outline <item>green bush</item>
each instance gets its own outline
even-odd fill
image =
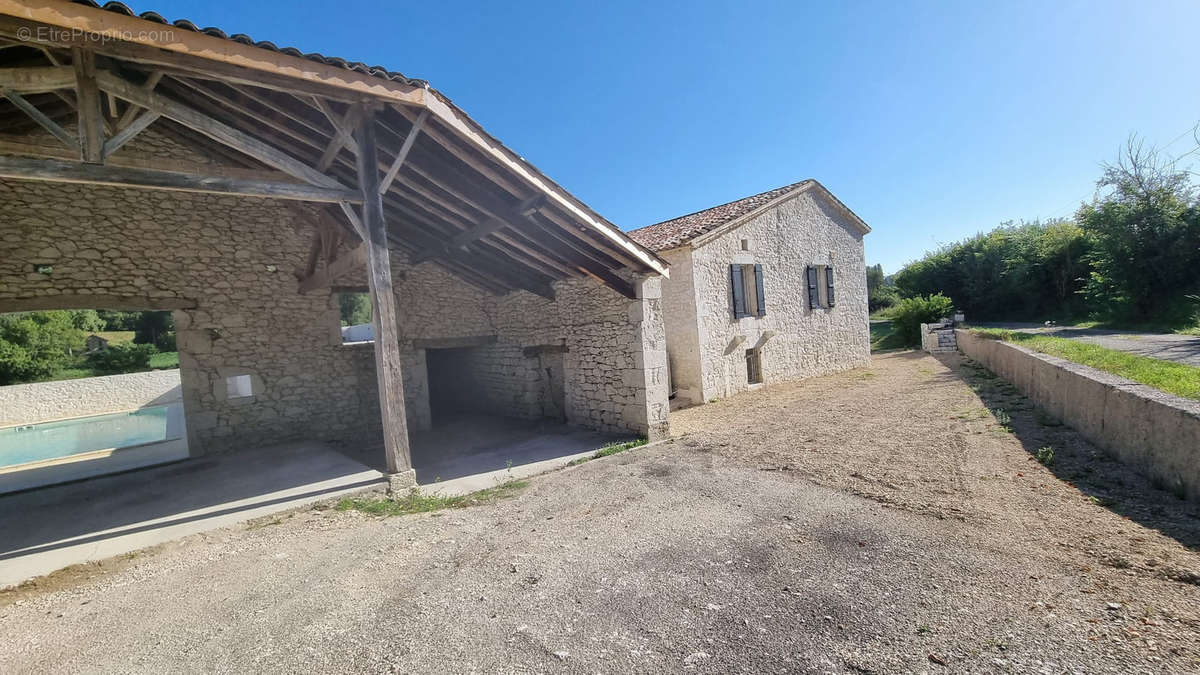
[[[48,311],[0,315],[0,386],[46,379],[66,363],[69,353],[83,347],[84,333],[73,326],[71,314],[63,311]]]
[[[88,364],[97,371],[108,373],[125,373],[149,369],[150,359],[157,351],[153,344],[123,343],[109,346],[105,349],[89,355]]]
[[[943,318],[951,316],[954,309],[951,299],[938,293],[925,297],[921,296],[903,299],[892,311],[892,319],[895,332],[905,345],[912,346],[920,346],[920,324],[936,322]]]

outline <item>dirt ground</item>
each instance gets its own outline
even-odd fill
[[[126,559],[76,570],[0,596],[0,672],[320,671],[421,672],[893,672],[1200,673],[1200,514],[1195,503],[1184,502],[1113,463],[1055,421],[1039,414],[1009,386],[955,357],[903,352],[876,357],[870,368],[763,389],[671,415],[677,438],[536,478],[521,496],[486,506],[390,519],[320,508],[190,538]],[[1049,468],[1033,458],[1043,446],[1055,451]]]

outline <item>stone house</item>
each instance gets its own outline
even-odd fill
[[[677,401],[698,404],[771,382],[807,377],[853,368],[870,362],[869,324],[863,238],[871,228],[817,181],[807,180],[629,232],[630,236],[671,263],[671,278],[662,282],[671,386]]]
[[[412,480],[409,435],[459,411],[558,421],[598,430],[657,438],[668,430],[665,335],[659,285],[668,265],[495,139],[429,84],[381,68],[262,43],[181,21],[170,24],[154,13],[135,14],[122,5],[48,0],[0,17],[0,113],[0,312],[77,308],[174,311],[190,454],[242,450],[295,438],[380,447],[389,473]],[[339,293],[370,293],[374,341],[343,342],[339,325]]]
[[[101,351],[108,348],[109,342],[105,337],[93,334],[89,334],[85,340],[85,352],[90,353]]]

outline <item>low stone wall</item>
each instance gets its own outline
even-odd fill
[[[956,330],[958,347],[963,353],[1014,384],[1046,411],[1078,431],[1090,441],[1122,461],[1163,482],[1172,489],[1182,488],[1193,499],[1200,499],[1200,402],[1186,399],[1079,364],[1029,350],[1011,343],[977,337],[965,330]]]
[[[922,349],[929,353],[952,352],[957,350],[954,330],[951,325],[941,324],[930,324],[922,323],[919,328],[921,336]]]
[[[163,405],[181,400],[180,370],[172,369],[129,374],[6,386],[0,388],[0,427],[127,410],[153,405]]]

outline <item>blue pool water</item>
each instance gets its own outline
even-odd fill
[[[167,440],[174,431],[171,410],[175,406],[158,406],[127,412],[69,419],[0,429],[0,467],[9,466],[57,458],[104,449],[123,447]]]

